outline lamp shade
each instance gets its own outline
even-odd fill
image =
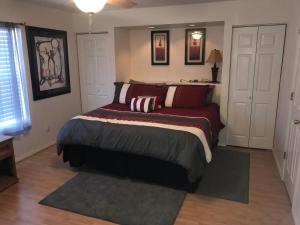
[[[222,57],[220,51],[216,49],[212,50],[207,60],[207,62],[212,64],[220,62],[222,62]]]
[[[82,11],[86,13],[97,13],[102,10],[107,1],[108,0],[74,0],[75,3],[78,8]]]

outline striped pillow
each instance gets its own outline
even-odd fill
[[[175,94],[177,87],[178,86],[171,86],[169,87],[168,88],[168,89],[165,101],[165,107],[172,107]]]
[[[128,104],[129,104],[132,96],[132,88],[133,88],[131,84],[127,83],[119,82],[115,82],[115,93],[113,102],[115,103]]]
[[[146,112],[144,113],[152,112],[154,109],[154,97],[136,97],[131,99],[130,110],[136,112]]]
[[[163,108],[162,107],[160,103],[161,103],[161,99],[160,96],[138,96],[138,98],[144,98],[146,97],[153,98],[153,111],[159,109]]]

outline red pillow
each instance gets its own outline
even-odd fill
[[[132,98],[142,96],[154,96],[152,97],[158,96],[159,104],[159,105],[163,105],[165,98],[167,90],[168,89],[164,86],[159,85],[137,84],[131,84],[132,86],[132,92],[131,96]]]
[[[198,108],[206,105],[206,102],[207,96],[209,92],[209,86],[207,85],[180,85],[176,86],[170,86],[168,89],[167,95],[165,103],[166,107],[181,108]]]

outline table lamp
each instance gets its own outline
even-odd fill
[[[220,51],[216,49],[212,50],[207,60],[207,62],[212,64],[215,65],[211,68],[212,72],[212,81],[213,83],[217,83],[218,69],[217,64],[218,62],[222,62],[222,57]]]

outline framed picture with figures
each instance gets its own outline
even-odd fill
[[[68,51],[67,36],[67,32],[65,31],[26,26],[26,33],[28,49],[31,76],[33,93],[34,100],[38,100],[69,93],[71,92],[69,72]]]

